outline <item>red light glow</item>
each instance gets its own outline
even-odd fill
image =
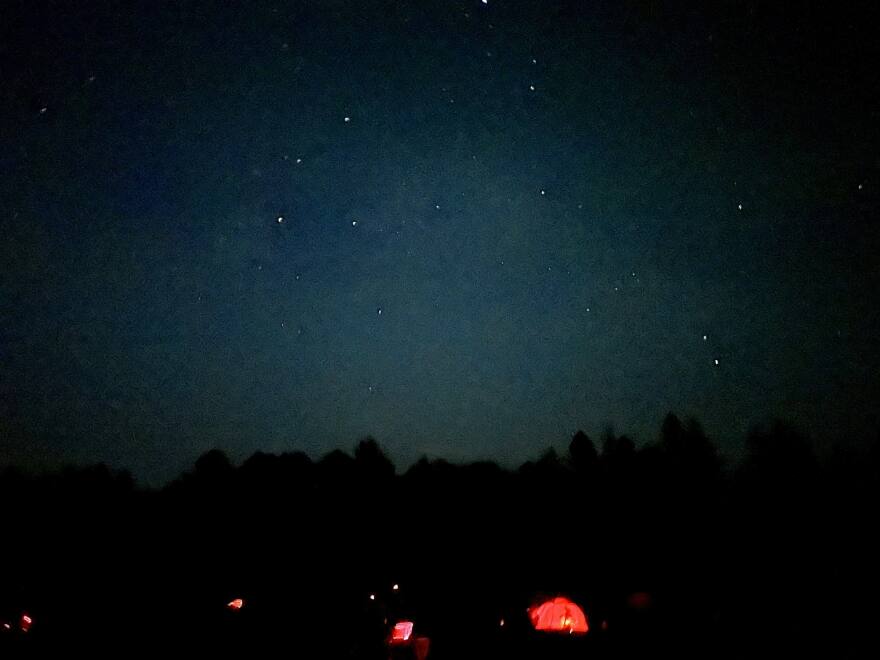
[[[528,612],[534,628],[539,631],[556,632],[575,634],[582,634],[587,633],[589,629],[587,617],[579,606],[566,598],[559,597],[546,602],[538,606],[530,608]]]
[[[227,607],[232,610],[239,610],[243,607],[244,603],[243,599],[237,598],[227,603]]]
[[[391,644],[398,644],[406,642],[410,639],[413,629],[413,622],[409,621],[402,621],[397,623],[396,623],[392,631],[391,640]]]
[[[651,606],[652,602],[652,599],[650,594],[646,592],[635,592],[628,597],[627,601],[629,606],[634,609],[645,609]]]
[[[28,632],[32,625],[33,621],[31,617],[27,614],[22,614],[20,621],[20,629],[24,632]]]

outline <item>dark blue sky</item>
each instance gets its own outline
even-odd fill
[[[750,426],[780,415],[822,440],[876,437],[878,388],[878,123],[875,16],[862,8],[784,11],[753,3],[705,4],[469,1],[353,2],[258,2],[254,3],[9,3],[3,23],[0,218],[0,463],[109,462],[153,483],[170,478],[208,448],[220,446],[238,460],[255,451],[304,450],[315,456],[372,433],[400,465],[426,454],[457,460],[490,458],[511,466],[552,445],[562,448],[577,427],[597,435],[608,423],[642,441],[652,441],[667,410],[697,417],[725,452],[735,457]]]

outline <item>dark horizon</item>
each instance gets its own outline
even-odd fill
[[[387,638],[396,621],[414,622],[415,633],[430,640],[429,660],[503,658],[509,660],[621,660],[651,657],[742,659],[760,657],[855,657],[872,643],[880,573],[875,518],[880,472],[880,442],[863,454],[846,449],[819,460],[806,439],[782,424],[750,436],[744,463],[727,471],[702,430],[671,415],[664,419],[657,443],[638,449],[622,435],[600,443],[577,434],[564,455],[546,454],[509,472],[491,463],[457,465],[426,460],[399,474],[375,440],[361,440],[350,454],[336,451],[316,462],[301,454],[255,455],[237,467],[219,450],[201,455],[192,468],[161,490],[138,489],[129,476],[98,467],[32,477],[0,469],[0,499],[7,504],[0,555],[0,654],[24,658],[56,657],[74,651],[92,656],[150,654],[276,658],[280,655],[365,660],[398,660]],[[562,619],[558,633],[541,631],[525,611],[559,595],[573,600],[590,623],[585,635],[573,636]]]
[[[426,461],[463,468],[491,464],[506,472],[515,473],[532,464],[549,458],[567,464],[571,459],[570,448],[574,438],[583,437],[594,443],[600,457],[606,448],[604,444],[623,438],[632,443],[635,451],[652,451],[663,443],[664,426],[672,419],[686,428],[699,433],[712,448],[723,471],[729,475],[741,470],[749,458],[749,442],[783,430],[802,443],[819,462],[839,460],[844,456],[868,456],[880,448],[880,432],[870,436],[833,441],[828,438],[812,438],[794,424],[779,418],[752,426],[743,440],[740,450],[735,454],[728,453],[712,438],[706,435],[700,420],[693,418],[682,418],[670,411],[658,425],[653,438],[645,440],[624,432],[612,424],[606,425],[599,434],[578,429],[564,441],[537,447],[535,453],[520,460],[510,459],[504,461],[490,455],[465,458],[424,453],[408,461],[398,461],[379,437],[370,434],[354,439],[350,443],[330,448],[322,453],[311,453],[292,444],[288,449],[270,450],[257,447],[249,454],[235,454],[220,446],[208,447],[174,471],[168,466],[169,474],[160,480],[153,480],[132,470],[131,466],[112,464],[102,461],[80,462],[0,463],[0,474],[5,468],[21,474],[35,477],[56,475],[65,472],[107,468],[113,473],[130,476],[138,488],[162,490],[189,474],[202,457],[219,453],[234,467],[241,467],[260,456],[274,459],[298,455],[305,456],[311,463],[318,464],[335,455],[353,456],[358,447],[365,442],[373,442],[392,464],[397,475],[402,476]]]

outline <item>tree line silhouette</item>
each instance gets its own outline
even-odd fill
[[[875,534],[880,464],[879,442],[817,454],[808,439],[781,421],[751,431],[741,463],[726,465],[696,420],[664,419],[657,442],[640,447],[608,429],[598,443],[579,430],[562,456],[551,450],[511,471],[486,461],[460,465],[424,458],[400,474],[372,437],[358,442],[352,455],[337,449],[316,461],[300,451],[275,455],[258,452],[236,467],[219,449],[200,456],[192,469],[161,489],[139,488],[130,474],[101,465],[32,476],[10,467],[0,471],[3,523],[0,538],[0,622],[11,622],[11,630],[0,630],[0,647],[31,655],[76,647],[122,652],[150,649],[275,655],[275,649],[343,658],[387,658],[384,639],[396,619],[409,617],[432,641],[431,657],[519,657],[580,654],[588,644],[593,657],[634,657],[663,650],[683,656],[750,657],[757,655],[825,652],[841,658],[864,642],[876,623],[879,545]],[[544,639],[532,633],[524,610],[542,596],[567,595],[584,606],[592,632],[578,642]],[[24,611],[34,620],[27,634],[15,628]],[[245,605],[237,612],[225,605],[240,597]]]

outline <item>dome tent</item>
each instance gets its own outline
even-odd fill
[[[574,634],[584,634],[588,632],[589,628],[587,617],[581,608],[569,599],[562,597],[556,597],[528,610],[529,617],[535,630],[541,631]]]

